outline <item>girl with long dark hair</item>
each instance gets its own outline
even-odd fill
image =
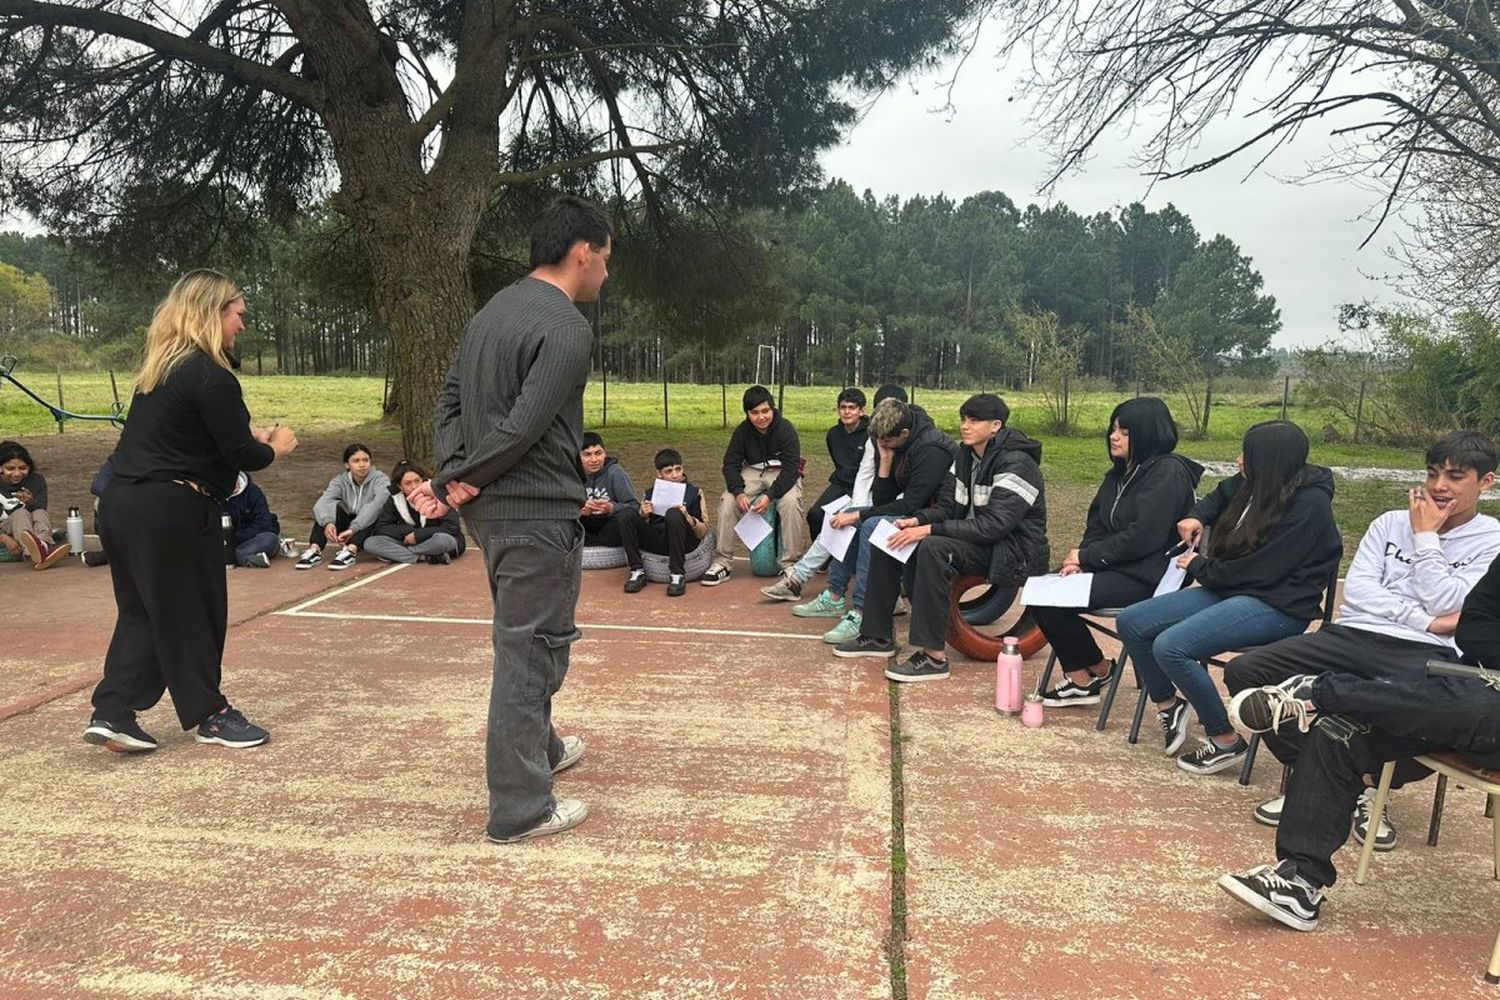
[[[1061,574],[1088,572],[1093,574],[1088,608],[1032,607],[1029,612],[1048,639],[1066,676],[1060,684],[1044,693],[1044,704],[1055,707],[1096,704],[1116,664],[1105,658],[1082,616],[1091,608],[1121,608],[1152,596],[1168,564],[1165,554],[1177,538],[1176,523],[1193,508],[1195,487],[1203,472],[1202,466],[1176,453],[1178,430],[1164,401],[1152,396],[1123,401],[1112,412],[1105,441],[1112,465],[1089,508],[1083,540],[1064,557]]]
[[[1322,592],[1342,556],[1342,541],[1332,513],[1333,480],[1328,469],[1307,464],[1308,440],[1299,427],[1287,421],[1268,421],[1251,427],[1244,438],[1238,473],[1224,481],[1177,525],[1181,541],[1197,547],[1210,527],[1202,553],[1192,547],[1176,559],[1198,586],[1155,597],[1127,608],[1118,619],[1119,633],[1143,687],[1156,706],[1168,757],[1180,751],[1195,713],[1208,736],[1199,748],[1177,759],[1180,769],[1209,775],[1237,765],[1249,748],[1231,726],[1220,693],[1201,661],[1229,650],[1265,644],[1303,632],[1320,611]]]

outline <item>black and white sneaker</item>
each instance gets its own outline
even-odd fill
[[[440,565],[444,566],[449,565],[453,562],[453,555],[447,552],[443,552],[430,555],[426,557],[426,562],[432,565]]]
[[[946,660],[938,660],[919,649],[903,662],[887,669],[884,675],[890,680],[898,682],[915,682],[949,678],[949,666]]]
[[[667,597],[682,597],[685,593],[685,579],[683,574],[670,574],[666,592]]]
[[[1221,746],[1211,738],[1204,740],[1197,749],[1177,759],[1177,767],[1190,773],[1202,775],[1214,774],[1234,767],[1244,759],[1248,753],[1248,744],[1245,740],[1237,738],[1235,743],[1228,747]]]
[[[153,751],[158,747],[156,739],[142,729],[133,716],[129,719],[121,722],[110,722],[96,717],[91,720],[83,735],[85,742],[103,747],[116,753],[137,753]]]
[[[332,571],[341,571],[352,567],[356,564],[357,553],[353,550],[346,548],[342,548],[332,557],[327,568]]]
[[[1065,676],[1062,682],[1042,695],[1042,704],[1047,707],[1061,707],[1095,705],[1101,701],[1103,690],[1110,678],[1110,673],[1102,677],[1095,677],[1086,685],[1080,685]],[[1111,670],[1115,669],[1112,663]]]
[[[645,587],[647,583],[647,572],[643,569],[633,569],[623,586],[624,593],[633,594],[641,592]]]
[[[316,547],[308,547],[297,560],[294,568],[298,570],[303,570],[310,569],[318,565],[322,562],[322,558],[321,549]]]
[[[264,551],[250,556],[242,565],[251,568],[269,568],[270,564],[270,558]]]
[[[1262,803],[1256,807],[1253,813],[1253,820],[1262,825],[1274,828],[1279,827],[1286,800],[1284,794]]]
[[[1317,675],[1295,675],[1275,685],[1246,689],[1236,694],[1231,701],[1228,712],[1231,723],[1239,732],[1247,735],[1278,730],[1284,722],[1294,721],[1301,732],[1307,732],[1318,713],[1312,699],[1312,687]]]
[[[1368,832],[1376,789],[1366,787],[1357,803],[1352,818],[1352,835],[1357,844],[1363,846]],[[1375,851],[1380,852],[1388,852],[1395,848],[1398,835],[1388,820],[1388,807],[1382,817],[1375,841]]]
[[[198,743],[216,744],[232,748],[250,748],[266,743],[271,735],[266,730],[249,722],[238,710],[227,706],[199,725],[195,737]]]
[[[1164,755],[1173,756],[1179,751],[1187,739],[1189,727],[1195,714],[1191,704],[1184,699],[1178,698],[1169,710],[1156,712],[1164,737]]]
[[[720,564],[715,564],[710,566],[700,579],[700,585],[708,587],[716,586],[721,584],[730,578],[731,572],[729,568]]]
[[[1292,862],[1284,861],[1276,866],[1259,866],[1239,874],[1224,874],[1216,883],[1233,897],[1287,926],[1302,931],[1316,930],[1324,894],[1322,890],[1312,886],[1299,877]]]
[[[861,634],[834,646],[833,651],[835,656],[847,658],[874,657],[893,658],[897,652],[897,646],[892,639],[879,639]]]

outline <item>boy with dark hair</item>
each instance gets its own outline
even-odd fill
[[[631,537],[625,542],[628,556],[633,544],[646,551],[668,556],[669,577],[667,589],[667,597],[679,597],[685,593],[685,558],[695,542],[706,535],[708,528],[703,512],[701,490],[686,479],[682,457],[676,449],[667,448],[657,452],[654,462],[658,479],[685,484],[684,503],[658,512],[652,501],[654,486],[646,491],[645,499],[640,506],[640,517],[634,521],[640,539]]]
[[[638,550],[634,545],[636,523],[639,519],[639,499],[628,476],[616,460],[607,453],[601,436],[595,432],[584,432],[579,457],[584,476],[585,501],[580,511],[580,520],[584,529],[586,546],[625,546],[630,573],[623,589],[628,593],[638,593],[646,584],[646,575]],[[628,534],[632,544],[625,542]]]
[[[970,397],[960,408],[962,443],[936,506],[919,508],[912,515],[898,518],[888,545],[896,549],[920,543],[904,565],[879,548],[870,552],[866,613],[857,636],[835,647],[834,654],[842,657],[894,656],[893,613],[903,576],[912,601],[910,643],[917,648],[906,661],[885,671],[887,678],[904,683],[947,678],[945,639],[951,582],[963,573],[983,573],[995,585],[1020,585],[1028,575],[1044,571],[1049,559],[1043,478],[1039,465],[1042,446],[1017,430],[1005,427],[1010,410],[1000,397],[983,392]]]
[[[1500,768],[1500,564],[1492,563],[1464,601],[1454,636],[1466,660],[1492,671],[1488,678],[1427,677],[1424,669],[1408,669],[1405,674],[1374,679],[1336,669],[1322,674],[1293,676],[1276,685],[1243,690],[1230,705],[1230,719],[1243,733],[1273,733],[1279,725],[1307,734],[1299,762],[1291,775],[1275,838],[1276,863],[1221,877],[1217,884],[1232,896],[1285,925],[1307,932],[1316,928],[1326,889],[1337,880],[1332,856],[1351,834],[1350,817],[1387,761],[1401,761],[1414,768],[1411,756],[1450,750],[1483,767]],[[1455,461],[1480,461],[1473,455]]]
[[[1500,551],[1500,521],[1478,512],[1479,495],[1494,484],[1498,451],[1487,437],[1472,431],[1454,431],[1435,442],[1426,453],[1426,485],[1408,491],[1408,508],[1386,512],[1369,524],[1347,573],[1337,621],[1314,632],[1291,637],[1234,658],[1225,671],[1226,685],[1231,695],[1284,682],[1290,677],[1335,671],[1375,680],[1405,680],[1422,676],[1427,659],[1457,657],[1454,635],[1465,598]],[[1306,737],[1302,732],[1267,732],[1264,743],[1284,765],[1295,766]],[[1257,806],[1253,818],[1267,826],[1278,825],[1285,797],[1279,797]],[[1366,834],[1372,796],[1364,796],[1356,808],[1354,836],[1362,844]],[[1376,833],[1378,850],[1393,849],[1397,835],[1387,820]]]
[[[270,560],[280,553],[281,546],[279,518],[270,510],[264,493],[248,474],[240,472],[235,488],[222,506],[222,512],[231,517],[236,564],[242,567],[265,568],[270,567]]]
[[[800,440],[794,425],[775,410],[772,393],[764,387],[756,384],[745,391],[742,401],[746,417],[734,431],[724,457],[723,474],[726,487],[718,511],[715,560],[699,582],[705,586],[716,586],[729,578],[733,551],[737,538],[734,529],[739,519],[747,513],[763,514],[774,501],[777,511],[781,566],[788,567],[795,563],[805,547],[802,501]]]

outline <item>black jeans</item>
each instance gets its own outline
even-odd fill
[[[696,544],[683,512],[675,508],[669,508],[661,520],[640,518],[638,543],[639,549],[656,554],[668,555],[669,574],[685,574],[685,556]],[[627,557],[631,550],[627,544]]]
[[[627,506],[618,506],[613,513],[583,516],[580,520],[584,533],[584,544],[592,546],[619,546],[624,547],[628,565],[634,570],[643,567],[639,538],[643,520],[638,508]]]
[[[893,611],[903,583],[911,602],[909,638],[911,645],[924,649],[943,649],[950,610],[949,592],[953,578],[966,573],[989,573],[991,547],[936,535],[918,542],[915,551],[904,566],[882,550],[871,545],[867,568],[868,580],[861,630],[862,635],[888,640],[893,639]]]
[[[1369,679],[1344,673],[1326,673],[1314,683],[1312,697],[1320,713],[1287,786],[1286,800],[1276,838],[1277,860],[1293,860],[1301,876],[1317,886],[1333,885],[1337,876],[1331,857],[1350,835],[1350,816],[1365,786],[1363,775],[1378,777],[1384,763],[1440,750],[1457,750],[1483,766],[1500,767],[1500,693],[1479,680],[1452,678]]]
[[[825,514],[822,506],[842,496],[852,493],[850,489],[830,483],[819,496],[808,508],[806,512],[806,521],[810,530],[809,540],[815,540],[819,537]]]
[[[1371,679],[1399,680],[1423,677],[1426,660],[1433,658],[1457,658],[1451,647],[1443,644],[1416,642],[1334,624],[1303,635],[1293,636],[1232,659],[1225,671],[1225,684],[1231,696],[1249,688],[1274,685],[1294,675],[1338,672]],[[1292,727],[1289,732],[1265,735],[1265,746],[1285,765],[1295,766],[1307,736]]]
[[[1085,608],[1028,607],[1029,613],[1048,640],[1064,671],[1073,671],[1096,665],[1104,659],[1093,632],[1084,622]],[[1093,573],[1089,608],[1123,608],[1151,597],[1155,589],[1155,584],[1147,584],[1121,573],[1105,571]]]
[[[96,520],[109,539],[109,563],[117,607],[117,622],[104,662],[103,677],[91,697],[96,718],[121,723],[150,708],[169,690],[182,729],[192,729],[228,704],[220,689],[227,620],[227,587],[219,504],[186,486],[173,483],[123,483],[116,480],[107,489]]]
[[[335,514],[334,525],[337,532],[341,533],[352,525],[355,515],[351,513],[342,507],[337,507]],[[325,533],[325,524],[314,522],[309,538],[309,545],[321,547],[330,544]],[[361,549],[373,530],[373,525],[351,536],[350,543]]]

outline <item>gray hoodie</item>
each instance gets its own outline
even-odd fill
[[[639,507],[639,501],[628,476],[615,458],[607,457],[604,465],[599,472],[591,475],[585,474],[585,494],[587,499],[604,499],[612,501],[617,507],[622,506]]]
[[[351,474],[347,471],[333,478],[313,507],[314,520],[319,524],[334,523],[338,508],[342,507],[353,515],[352,529],[357,533],[373,525],[391,494],[389,478],[385,473],[372,468],[362,484],[355,485]]]

